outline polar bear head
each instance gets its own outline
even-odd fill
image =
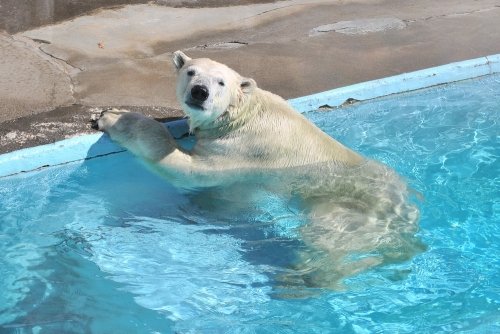
[[[178,100],[184,111],[189,117],[190,129],[193,130],[197,128],[212,128],[221,116],[239,109],[246,98],[253,92],[256,87],[256,83],[253,79],[245,78],[227,66],[206,58],[192,59],[180,51],[176,51],[173,55],[173,62],[178,74],[176,93]]]

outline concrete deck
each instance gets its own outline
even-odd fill
[[[156,4],[138,4],[100,10],[55,24],[15,33],[0,32],[0,153],[51,142],[80,134],[93,132],[86,120],[101,107],[124,106],[161,119],[181,116],[174,94],[175,75],[170,63],[171,52],[181,49],[192,57],[208,57],[227,64],[246,76],[254,78],[259,86],[288,98],[292,98],[338,87],[463,60],[500,53],[500,0],[459,1],[455,0],[403,2],[395,0],[299,1],[241,1],[242,6],[224,6],[235,2],[218,0],[212,3],[220,7],[202,8],[177,8]],[[168,4],[180,3],[163,1]]]

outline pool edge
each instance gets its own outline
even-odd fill
[[[85,160],[96,157],[124,151],[125,150],[115,144],[105,136],[99,133],[79,136],[44,145],[27,148],[0,155],[0,178],[36,170],[41,168]]]
[[[493,74],[500,73],[500,54],[496,54],[479,58],[457,62],[435,67],[356,84],[314,94],[288,100],[291,106],[303,113],[308,111],[315,110],[322,106],[337,107],[352,99],[358,101],[364,101],[384,96],[417,90],[443,84],[465,80]],[[107,136],[97,133],[74,137],[50,144],[23,149],[0,155],[0,178],[21,173],[32,171],[45,167],[60,165],[72,162],[83,161],[97,157],[122,152],[122,148],[110,141]],[[187,131],[186,120],[176,120],[168,123],[169,129],[180,134]]]
[[[384,96],[412,91],[439,85],[449,83],[470,79],[493,74],[500,73],[500,54],[498,54],[462,61],[393,76],[360,83],[302,97],[295,98],[288,101],[293,107],[301,112],[305,112],[315,110],[323,106],[336,107],[340,106],[349,101],[365,101]]]

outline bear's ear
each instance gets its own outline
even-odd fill
[[[257,86],[256,82],[253,79],[249,78],[242,78],[242,80],[240,86],[243,93],[247,94],[251,94]]]
[[[181,51],[176,51],[173,53],[173,57],[172,60],[175,67],[178,72],[184,65],[187,62],[192,59],[189,57]]]

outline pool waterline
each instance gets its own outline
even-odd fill
[[[332,90],[297,98],[288,101],[296,110],[302,113],[318,109],[324,106],[333,107],[341,106],[345,102],[351,99],[355,101],[365,101],[384,96],[422,89],[438,85],[470,79],[492,74],[500,73],[500,54],[492,55],[398,75],[357,84]],[[105,136],[101,134],[91,134],[72,138],[45,145],[20,150],[0,155],[0,178],[7,176],[39,169],[49,166],[54,166],[70,162],[94,158],[123,151],[123,149],[112,142]],[[185,119],[166,123],[177,139],[188,131]]]

